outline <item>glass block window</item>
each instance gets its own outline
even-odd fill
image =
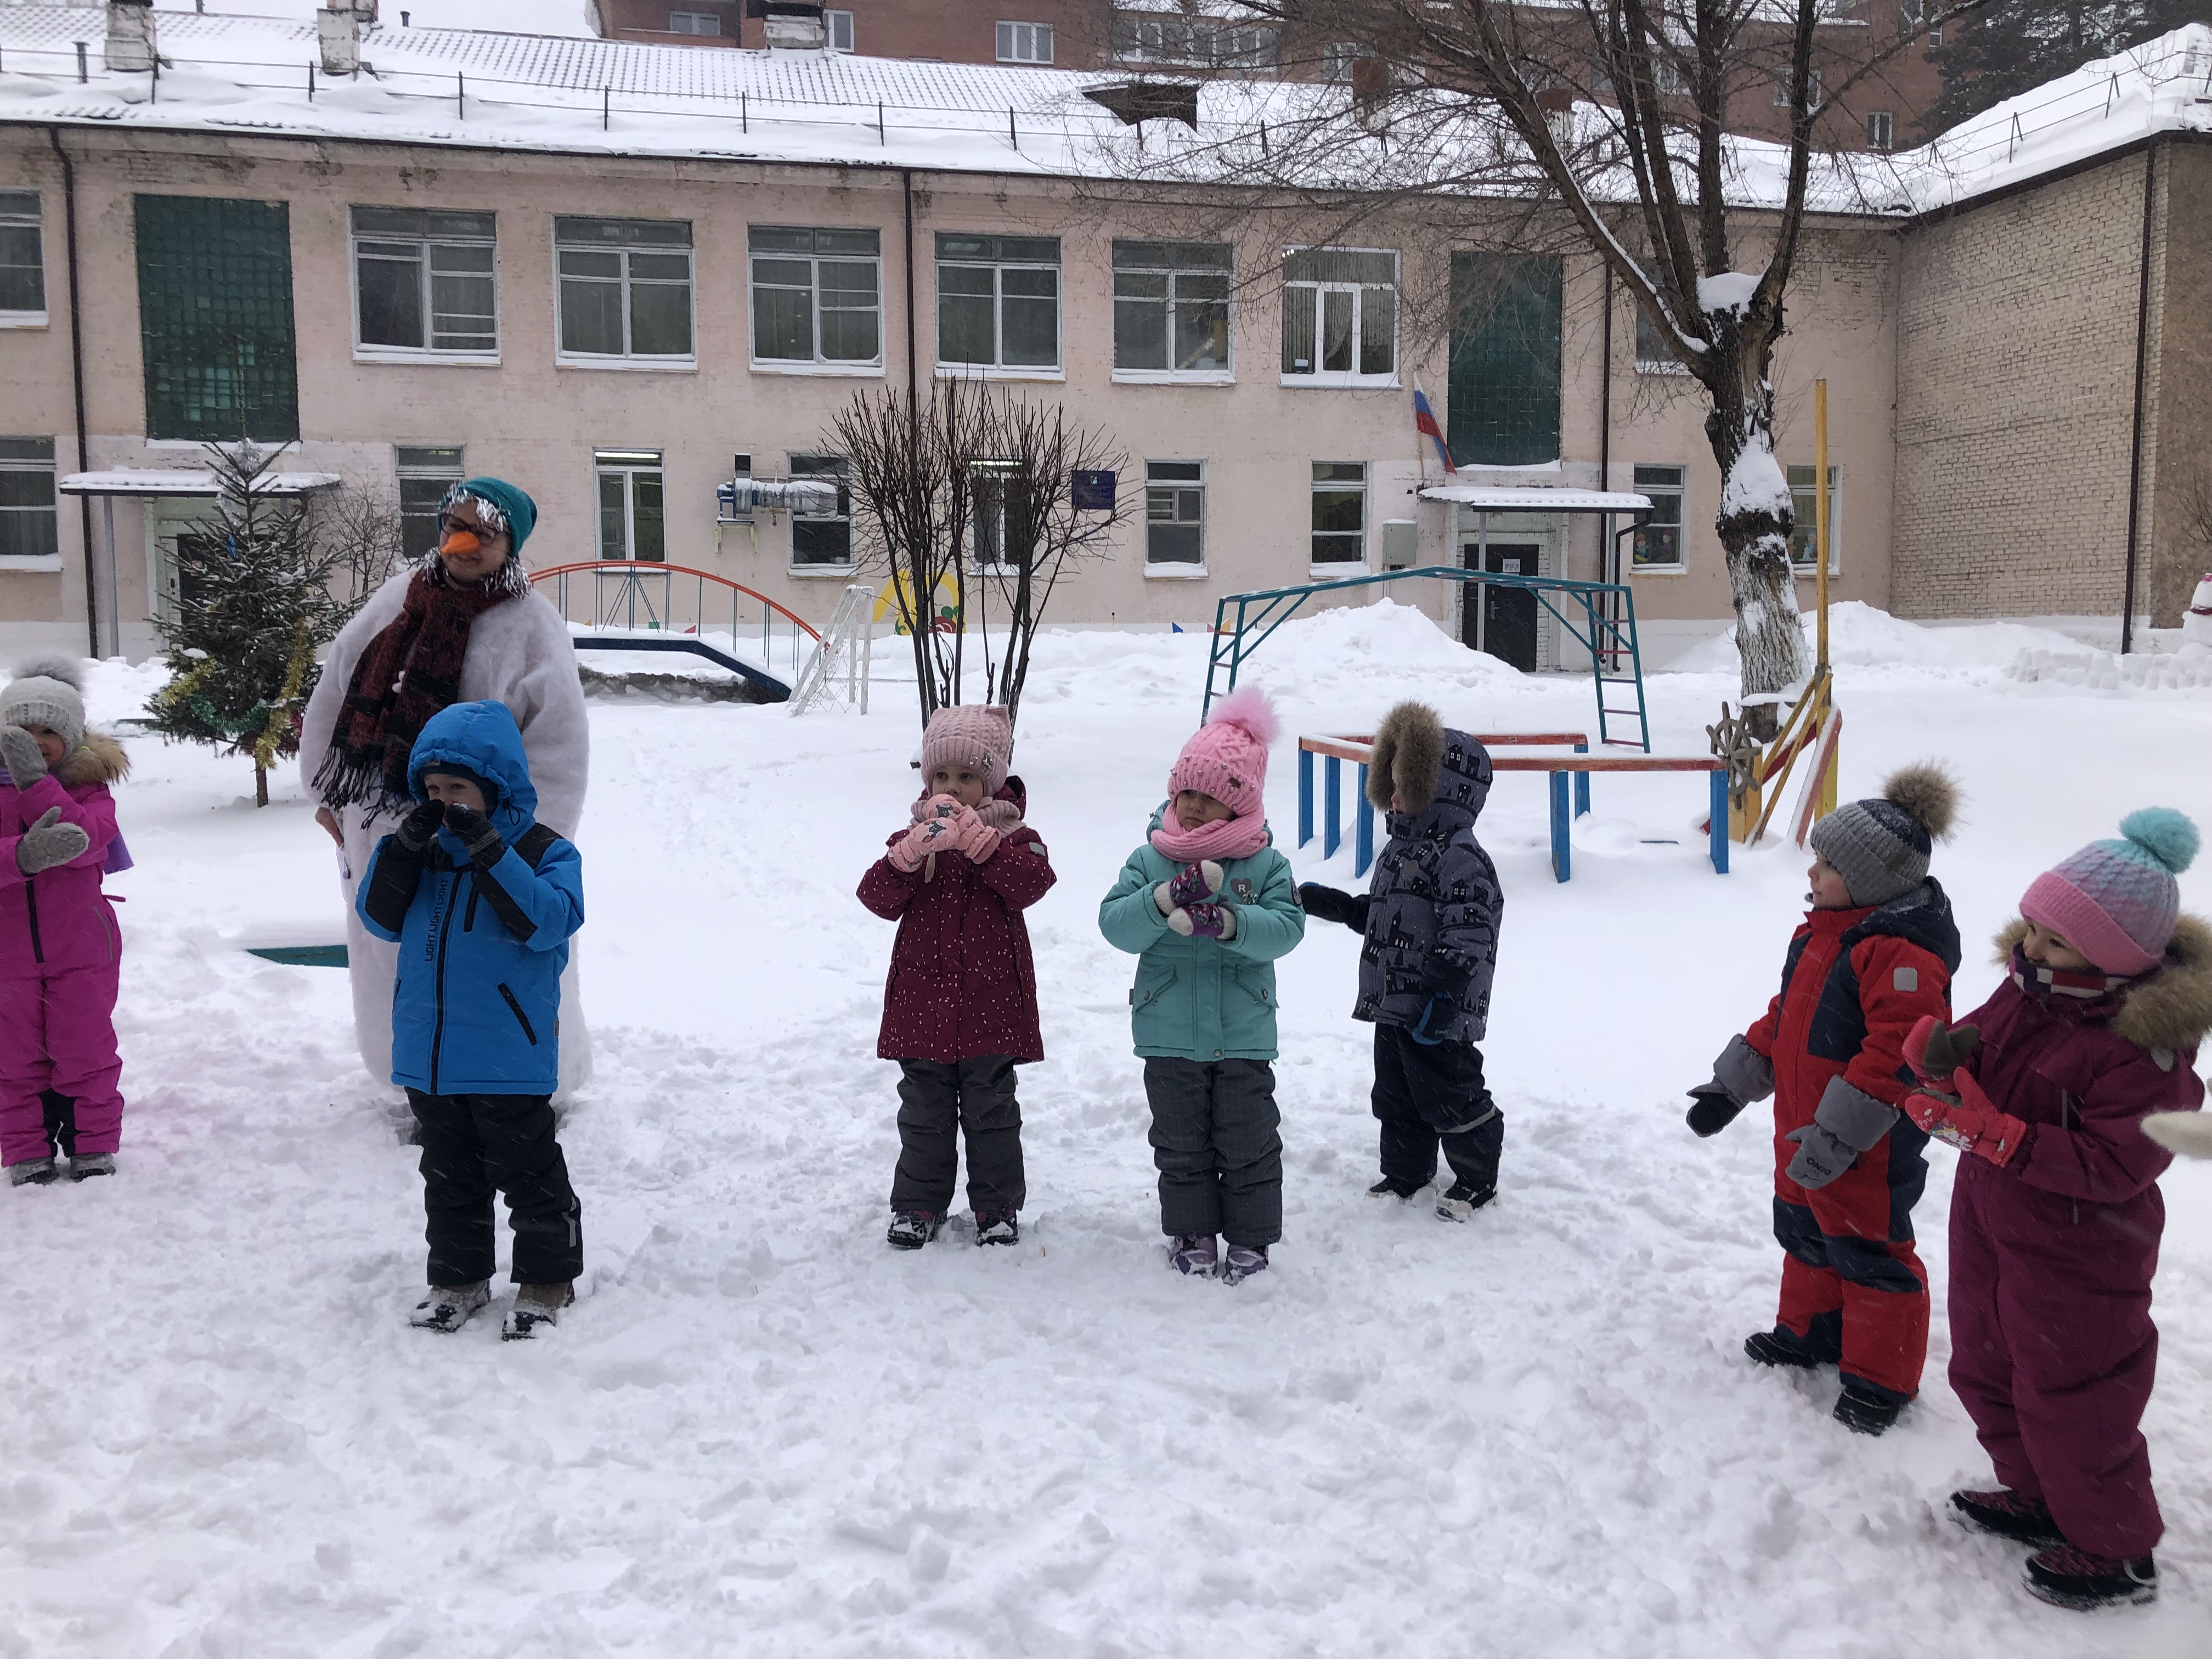
[[[448,489],[465,477],[465,451],[461,446],[403,446],[395,447],[395,464],[401,520],[401,555],[407,557],[417,556],[434,549],[439,543],[438,507]]]
[[[357,345],[369,351],[491,356],[498,350],[495,214],[356,207],[351,210]]]
[[[1054,60],[1054,30],[1051,25],[1030,22],[1001,21],[996,24],[998,62],[1050,65]]]
[[[1391,251],[1303,249],[1285,252],[1283,267],[1281,373],[1286,384],[1387,385],[1395,382],[1397,311],[1397,254]]]
[[[1365,558],[1365,515],[1368,472],[1365,463],[1315,462],[1311,467],[1311,562],[1315,566],[1363,564]]]
[[[0,558],[52,556],[58,552],[58,514],[54,440],[50,437],[0,437]]]
[[[1632,567],[1636,569],[1679,569],[1684,566],[1683,534],[1686,471],[1685,465],[1637,465],[1633,470],[1633,489],[1652,501],[1653,511],[1632,538]]]
[[[1146,465],[1146,562],[1149,566],[1202,568],[1205,556],[1205,464],[1201,461],[1147,461]]]
[[[752,358],[763,364],[875,365],[882,362],[880,231],[754,226],[749,231],[752,298]]]
[[[37,191],[0,191],[0,319],[44,319],[46,311],[41,228],[40,198]]]
[[[1810,465],[1790,465],[1785,470],[1792,498],[1793,526],[1790,540],[1791,563],[1802,573],[1809,574],[1814,571],[1817,556],[1814,531],[1818,516],[1817,468]],[[1838,573],[1840,563],[1838,527],[1840,514],[1839,468],[1832,465],[1828,470],[1828,520],[1826,527],[1830,575]]]
[[[1060,362],[1060,239],[937,234],[938,362],[946,368],[1058,368]]]
[[[831,478],[838,483],[835,510],[826,514],[792,514],[792,565],[796,569],[844,569],[853,565],[852,517],[848,464],[842,456],[818,453],[794,453],[788,455],[790,477]]]
[[[1115,366],[1117,370],[1220,375],[1230,368],[1230,323],[1231,256],[1229,245],[1115,240],[1112,252],[1115,287]]]
[[[1462,252],[1453,254],[1448,425],[1448,442],[1456,465],[1518,465],[1548,463],[1559,458],[1562,374],[1562,264],[1556,257]]]
[[[149,438],[206,441],[296,441],[300,434],[288,205],[284,203],[213,198],[141,195],[133,198]]]
[[[559,350],[563,356],[636,360],[689,360],[693,356],[692,230],[690,222],[604,219],[559,216],[555,220],[559,290]]]
[[[663,452],[656,450],[599,450],[593,454],[598,508],[598,555],[601,559],[663,562],[666,559]]]

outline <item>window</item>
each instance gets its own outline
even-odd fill
[[[970,546],[971,566],[977,571],[1012,574],[1031,565],[1038,530],[1033,490],[1029,478],[1013,474],[1012,463],[977,461],[972,464],[971,483],[973,509]]]
[[[665,526],[665,478],[661,450],[597,450],[594,454],[598,508],[598,555],[601,559],[665,562],[666,556]]]
[[[564,356],[691,361],[693,356],[691,225],[687,222],[597,219],[561,216],[555,219],[559,290],[559,351]]]
[[[853,563],[851,509],[848,464],[842,456],[793,453],[787,457],[792,477],[823,477],[835,480],[838,486],[834,512],[824,514],[792,514],[792,566],[799,569],[848,569]]]
[[[1561,456],[1563,267],[1557,257],[1455,252],[1451,262],[1451,315],[1447,419],[1449,447],[1456,465],[1547,465]]]
[[[0,437],[0,559],[55,557],[58,552],[58,519],[54,441],[50,438]]]
[[[1869,148],[1874,151],[1887,152],[1893,149],[1893,118],[1892,112],[1877,111],[1869,113],[1867,129]]]
[[[749,231],[752,291],[752,356],[757,366],[817,365],[871,366],[881,365],[880,231],[873,229],[835,229],[754,226]]]
[[[1169,63],[1222,68],[1260,69],[1274,67],[1278,58],[1278,31],[1271,27],[1189,16],[1179,12],[1115,10],[1109,24],[1109,41],[1114,55],[1123,61]]]
[[[1201,461],[1147,461],[1146,465],[1146,563],[1148,567],[1184,567],[1194,573],[1204,566],[1205,464]]]
[[[669,32],[678,34],[708,37],[719,37],[721,32],[720,17],[711,13],[678,11],[670,14]]]
[[[466,477],[462,447],[395,447],[395,469],[399,502],[402,556],[415,557],[435,547],[440,540],[437,514],[447,490]]]
[[[1115,368],[1117,374],[1226,377],[1230,370],[1229,295],[1231,273],[1229,245],[1115,240],[1113,246],[1115,294]]]
[[[1326,83],[1347,84],[1353,79],[1353,64],[1361,54],[1359,47],[1354,43],[1338,42],[1324,46],[1322,57],[1322,78]]]
[[[1653,510],[1632,537],[1632,566],[1634,570],[1680,569],[1685,565],[1682,536],[1686,470],[1686,466],[1637,465],[1633,470],[1633,489],[1652,500]]]
[[[351,213],[356,292],[356,348],[365,353],[418,353],[495,356],[498,348],[495,293],[495,214],[354,207]]]
[[[1674,349],[1670,331],[1663,325],[1654,321],[1640,304],[1635,309],[1635,344],[1637,372],[1643,374],[1680,374],[1687,372]]]
[[[1050,65],[1054,61],[1054,33],[1052,26],[1029,22],[1003,21],[997,23],[997,58],[1001,62]]]
[[[1366,464],[1363,463],[1316,462],[1311,465],[1311,563],[1316,566],[1339,566],[1365,562]]]
[[[1395,383],[1397,253],[1389,251],[1301,249],[1285,252],[1281,369],[1285,384],[1390,384]]]
[[[1802,575],[1814,573],[1815,556],[1814,530],[1817,517],[1817,474],[1815,467],[1791,465],[1786,471],[1792,498],[1793,527],[1790,540],[1790,562]],[[1832,465],[1828,470],[1828,520],[1826,526],[1830,575],[1837,574],[1840,567],[1839,525],[1839,468]]]
[[[1059,330],[1060,244],[1059,239],[937,234],[938,361],[943,368],[1057,369],[1060,362]]]
[[[46,320],[42,256],[40,198],[36,191],[0,191],[0,326],[43,324]]]
[[[825,44],[830,49],[848,53],[854,52],[854,14],[849,9],[831,9],[824,11]]]
[[[1930,49],[1940,49],[1945,45],[1945,26],[1940,21],[1930,27],[1928,32],[1928,43]]]
[[[1776,108],[1789,108],[1791,105],[1790,79],[1788,71],[1781,71],[1775,74],[1771,101]],[[1822,71],[1817,68],[1808,70],[1808,96],[1809,110],[1817,111],[1822,105]]]
[[[297,441],[300,432],[288,207],[284,203],[216,198],[140,195],[133,198],[148,437],[156,439],[236,442],[242,435],[259,441]]]

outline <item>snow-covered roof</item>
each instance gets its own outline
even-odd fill
[[[63,495],[100,496],[214,498],[222,493],[220,483],[213,471],[189,468],[126,468],[68,474],[56,486]],[[297,495],[341,483],[339,474],[323,472],[268,472],[256,477],[251,486],[255,495]]]
[[[1650,498],[1641,494],[1559,488],[1499,486],[1462,483],[1427,487],[1419,492],[1423,498],[1488,511],[1539,513],[1620,513],[1649,511],[1653,505]]]

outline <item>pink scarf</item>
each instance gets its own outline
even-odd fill
[[[1170,803],[1164,814],[1160,826],[1150,833],[1151,846],[1167,857],[1182,864],[1208,860],[1218,862],[1254,856],[1267,844],[1268,830],[1263,817],[1237,817],[1209,823],[1196,830],[1182,829]]]

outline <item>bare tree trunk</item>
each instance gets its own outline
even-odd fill
[[[1716,527],[1723,549],[1735,616],[1746,717],[1756,738],[1769,741],[1778,729],[1778,694],[1805,673],[1802,635],[1790,557],[1793,506],[1786,476],[1773,453],[1773,390],[1747,348],[1747,330],[1726,318],[1716,317],[1707,386],[1713,397],[1705,430],[1724,483]]]

